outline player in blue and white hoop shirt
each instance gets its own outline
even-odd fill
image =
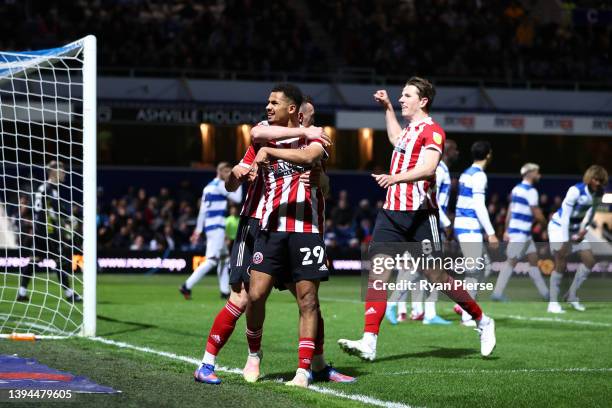
[[[553,216],[548,225],[548,232],[551,252],[555,255],[555,270],[551,273],[550,284],[550,297],[547,312],[552,313],[565,313],[558,301],[563,273],[566,269],[566,257],[573,252],[579,252],[582,263],[579,266],[566,297],[571,306],[578,311],[586,310],[577,297],[577,290],[583,284],[595,263],[593,253],[589,244],[585,237],[597,207],[601,202],[604,188],[608,182],[608,172],[601,166],[593,165],[586,170],[582,182],[570,187],[559,209]]]
[[[472,166],[465,170],[459,178],[459,189],[456,207],[456,214],[454,222],[454,232],[459,242],[463,256],[467,259],[473,259],[469,263],[473,268],[466,268],[465,282],[473,285],[484,278],[484,268],[479,268],[477,264],[484,263],[483,229],[489,243],[495,248],[499,243],[490,220],[485,201],[487,186],[487,177],[484,171],[492,159],[492,151],[490,143],[486,141],[477,141],[471,147],[471,153],[474,160]],[[462,324],[468,326],[476,326],[468,313],[462,310]],[[469,294],[475,299],[477,290],[468,290]]]
[[[448,206],[450,194],[451,180],[449,168],[457,159],[459,155],[459,151],[456,142],[450,138],[446,140],[444,155],[436,170],[437,194],[439,209],[440,225],[443,233],[442,236],[446,239],[450,239],[451,230],[452,224],[448,216]]]
[[[216,177],[204,188],[196,227],[191,238],[192,242],[197,242],[203,231],[206,233],[206,257],[205,262],[198,266],[191,275],[179,289],[186,299],[190,299],[192,287],[210,271],[218,266],[219,286],[222,297],[229,297],[229,265],[227,261],[228,251],[225,240],[225,221],[228,199],[234,203],[240,204],[242,200],[242,187],[233,192],[228,192],[225,187],[225,181],[229,178],[232,168],[228,162],[222,162],[218,164]]]
[[[507,301],[503,293],[514,268],[520,259],[526,255],[529,262],[529,274],[542,298],[548,299],[550,294],[537,264],[538,259],[535,245],[532,238],[532,226],[534,221],[546,227],[546,220],[539,206],[539,194],[534,186],[540,179],[539,165],[532,163],[526,163],[519,169],[523,180],[512,189],[509,211],[506,221],[506,230],[504,234],[504,240],[508,242],[507,251],[507,260],[500,272],[491,299],[495,301]]]

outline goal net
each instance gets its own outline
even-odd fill
[[[38,51],[0,52],[0,319],[0,337],[32,334],[42,337],[46,336],[95,335],[96,218],[96,38],[89,36],[62,47]]]

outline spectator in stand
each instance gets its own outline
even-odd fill
[[[332,219],[326,218],[325,231],[324,236],[324,240],[326,247],[330,248],[334,248],[337,247],[336,235],[335,231],[335,227]]]
[[[200,75],[229,77],[231,71],[258,73],[263,77],[273,72],[312,73],[352,68],[380,76],[400,75],[406,72],[426,72],[439,77],[475,77],[498,79],[561,79],[606,80],[612,76],[609,52],[611,22],[601,20],[577,22],[563,16],[572,16],[560,2],[477,1],[468,6],[458,0],[427,2],[406,1],[396,2],[310,0],[304,3],[313,21],[307,21],[287,2],[279,0],[254,0],[209,2],[187,1],[62,2],[61,11],[46,2],[6,1],[0,9],[0,49],[24,50],[57,47],[92,32],[105,42],[99,49],[99,60],[102,70],[109,68],[123,70],[145,68],[200,71]],[[603,11],[611,10],[610,1],[577,5]],[[407,36],[404,29],[415,26],[420,28]],[[315,37],[309,28],[314,26],[319,30]],[[454,50],[449,61],[447,49]],[[275,44],[273,51],[265,46]],[[326,54],[321,49],[335,50]]]
[[[111,244],[112,248],[117,249],[122,249],[130,247],[131,243],[130,231],[127,226],[121,226],[118,234],[114,236]]]
[[[345,227],[351,225],[353,222],[353,217],[354,213],[348,201],[348,195],[346,190],[340,190],[338,200],[336,206],[332,209],[331,213],[331,217],[336,227]]]
[[[356,230],[354,220],[354,213],[348,201],[348,195],[346,190],[341,190],[339,194],[337,205],[331,212],[331,218],[333,222],[333,233],[335,236],[335,241],[338,246],[345,247],[354,247],[358,246],[359,242],[356,235]]]
[[[371,206],[370,201],[364,197],[359,203],[357,210],[355,211],[354,218],[357,224],[360,224],[363,219],[368,219],[372,224],[375,218],[375,213]]]
[[[130,245],[130,250],[135,251],[143,251],[148,249],[144,238],[143,235],[137,235],[134,240],[131,246]]]

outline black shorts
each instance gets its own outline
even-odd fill
[[[274,276],[277,282],[298,282],[302,280],[328,280],[329,274],[324,241],[319,234],[313,233],[287,232],[273,232],[261,230],[256,240],[251,269]]]
[[[230,284],[245,283],[249,283],[249,269],[253,255],[253,250],[256,238],[260,230],[260,220],[256,218],[241,216],[238,227],[236,238],[232,247],[230,262]]]
[[[418,242],[422,244],[423,252],[430,253],[439,253],[442,249],[440,238],[439,220],[437,210],[397,211],[393,211],[382,209],[377,216],[374,228],[373,235],[369,250],[371,254],[384,253],[395,254],[402,243]],[[389,243],[398,243],[397,247]]]

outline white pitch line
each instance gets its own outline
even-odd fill
[[[355,394],[349,394],[331,389],[312,385],[308,388],[323,394],[327,394],[342,398],[348,399],[361,402],[367,404],[389,408],[406,408],[411,406],[396,402],[382,401],[378,399],[371,397],[363,395]]]
[[[182,356],[173,353],[156,350],[151,348],[138,346],[123,342],[116,341],[100,337],[92,337],[87,339],[110,345],[116,346],[120,348],[130,349],[143,352],[157,355],[193,364],[197,366],[201,363],[201,361],[190,357]],[[242,374],[242,370],[235,368],[231,368],[219,366],[216,369],[220,371],[236,374]]]
[[[510,315],[508,316],[498,316],[501,318],[507,318],[516,320],[527,321],[548,322],[570,324],[582,325],[586,326],[605,327],[612,327],[612,323],[601,322],[597,322],[585,320],[579,320],[563,319],[556,317],[529,317],[517,315]]]
[[[597,368],[579,367],[577,368],[547,368],[525,369],[456,369],[434,370],[410,370],[385,374],[386,375],[407,375],[430,374],[494,374],[517,373],[580,373],[603,372],[612,372],[612,368]]]
[[[319,386],[310,386],[309,389],[322,394],[328,394],[340,398],[347,399],[385,408],[414,408],[409,405],[396,402],[382,400],[365,395],[357,394],[351,394]],[[178,355],[173,353],[156,350],[148,347],[138,346],[123,342],[116,341],[100,337],[92,337],[87,339],[122,348],[153,354],[164,357],[197,365],[199,365],[201,361],[194,358]],[[216,369],[217,371],[235,374],[242,374],[242,370],[235,368],[231,368],[218,366]]]

